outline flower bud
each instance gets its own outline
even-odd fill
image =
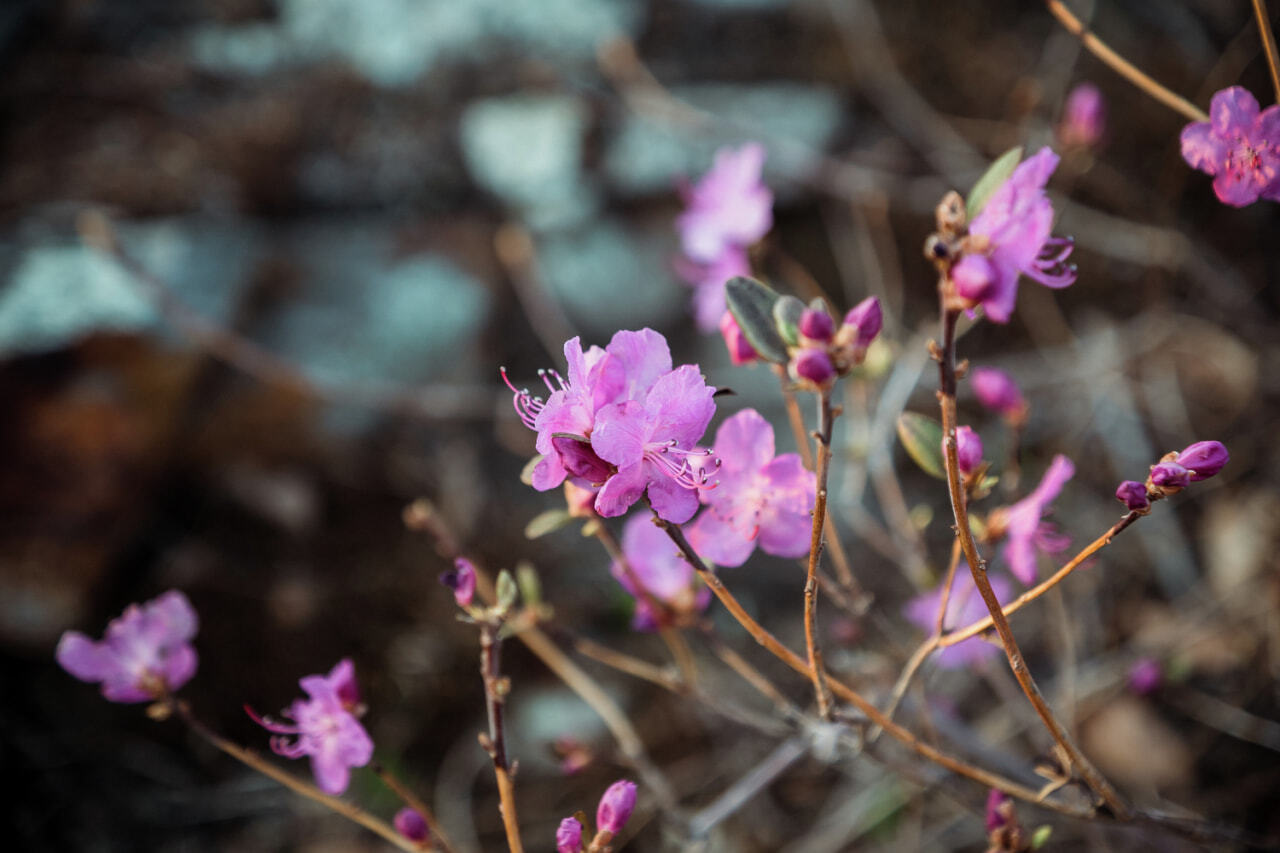
[[[1011,802],[1010,797],[997,789],[992,788],[989,793],[985,810],[985,829],[990,833],[1006,825],[1009,818],[1007,804]]]
[[[1090,148],[1100,142],[1106,130],[1106,104],[1100,91],[1091,83],[1085,82],[1078,85],[1070,92],[1065,103],[1062,118],[1057,129],[1058,138],[1064,147]]]
[[[983,444],[978,434],[968,426],[958,426],[956,430],[957,458],[960,472],[965,475],[972,473],[980,466],[983,460]]]
[[[1122,502],[1128,510],[1144,513],[1151,507],[1146,487],[1143,483],[1135,481],[1123,481],[1116,490],[1116,498]]]
[[[799,331],[805,338],[824,343],[830,341],[834,334],[835,328],[834,320],[826,311],[807,307],[802,314],[799,325]]]
[[[620,779],[608,788],[599,802],[597,813],[597,830],[614,834],[620,832],[629,819],[635,806],[637,794],[636,785],[632,782]]]
[[[1189,484],[1191,477],[1191,472],[1186,468],[1176,462],[1170,461],[1165,461],[1152,466],[1149,477],[1150,482],[1155,486],[1174,491],[1182,489]]]
[[[564,491],[568,513],[573,518],[591,518],[595,516],[594,505],[596,497],[596,491],[578,485],[571,480],[566,480],[564,484]]]
[[[579,853],[582,849],[582,838],[583,828],[575,817],[566,817],[561,822],[555,835],[557,853]]]
[[[1133,664],[1128,673],[1127,679],[1129,688],[1139,695],[1147,695],[1155,691],[1163,681],[1162,669],[1158,661],[1148,657],[1140,659]]]
[[[719,328],[727,348],[731,361],[735,365],[742,365],[750,363],[757,359],[758,355],[742,331],[733,315],[730,311],[726,311],[721,319]]]
[[[966,254],[952,268],[951,275],[957,294],[962,298],[974,303],[982,302],[989,294],[999,276],[992,262],[985,256],[978,254]]]
[[[982,405],[1007,417],[1014,417],[1023,414],[1027,407],[1027,403],[1013,379],[1003,371],[993,368],[975,368],[971,375],[975,393]]]
[[[455,563],[455,570],[443,573],[440,577],[440,582],[454,592],[455,600],[459,607],[466,608],[470,607],[474,596],[476,585],[476,577],[473,564],[465,558],[456,558]]]
[[[793,358],[790,366],[792,375],[798,380],[804,380],[819,386],[823,386],[834,378],[836,373],[830,358],[824,350],[816,348],[803,348],[797,352]]]
[[[430,835],[428,827],[424,818],[417,810],[406,807],[398,811],[395,816],[393,822],[396,829],[400,834],[411,841],[421,844],[429,839]]]
[[[853,344],[856,350],[865,350],[871,344],[881,331],[883,324],[883,316],[879,300],[875,297],[868,297],[862,301],[848,312],[844,319],[844,325],[856,327],[857,335]]]
[[[1192,444],[1179,453],[1176,460],[1178,464],[1190,470],[1190,481],[1200,481],[1216,475],[1229,462],[1229,453],[1222,443],[1215,441],[1201,441]]]

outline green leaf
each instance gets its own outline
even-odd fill
[[[783,340],[789,346],[795,346],[799,344],[799,324],[806,306],[798,299],[789,295],[779,297],[774,303],[772,311],[776,329]]]
[[[496,584],[496,606],[499,611],[505,613],[513,607],[517,600],[519,592],[517,583],[509,571],[503,569],[498,576]]]
[[[735,277],[725,284],[728,307],[748,341],[764,360],[784,365],[788,359],[785,342],[778,334],[772,312],[774,304],[780,297],[777,293],[756,280],[744,277]]]
[[[542,590],[539,576],[535,568],[529,563],[523,561],[517,565],[517,580],[522,600],[529,606],[536,607],[542,602]]]
[[[531,540],[536,539],[553,532],[575,521],[566,509],[559,508],[545,511],[537,515],[527,523],[524,532],[526,537]]]
[[[1030,850],[1038,850],[1044,846],[1048,841],[1052,833],[1052,827],[1046,824],[1039,827],[1033,832],[1030,844]]]
[[[897,431],[900,439],[908,454],[922,470],[934,477],[945,479],[945,465],[942,448],[942,429],[939,422],[918,413],[905,412],[898,418]]]
[[[966,213],[969,223],[974,220],[988,201],[990,197],[1009,177],[1022,159],[1023,149],[1020,145],[1007,151],[995,160],[992,164],[973,186],[966,200]]]
[[[520,479],[522,483],[528,486],[532,486],[532,479],[534,470],[538,464],[545,458],[541,455],[536,455],[529,460],[523,467],[520,475]]]

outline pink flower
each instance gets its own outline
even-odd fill
[[[1062,145],[1069,148],[1091,148],[1100,142],[1106,130],[1106,103],[1101,93],[1096,86],[1088,82],[1082,82],[1072,89],[1066,100],[1062,117],[1057,128],[1057,136]]]
[[[1020,164],[1008,179],[990,197],[987,203],[969,225],[968,250],[951,271],[958,295],[984,310],[986,316],[994,322],[1007,323],[1015,306],[1019,274],[1024,274],[1049,287],[1064,288],[1076,280],[1075,268],[1065,263],[1073,248],[1071,240],[1050,237],[1054,212],[1043,189],[1059,161],[1058,155],[1046,147]]]
[[[960,561],[952,583],[944,621],[944,628],[948,630],[962,628],[988,615],[988,611],[965,562]],[[1002,653],[999,648],[976,636],[943,649],[934,656],[938,666],[949,669],[964,668]],[[942,596],[942,585],[938,589],[910,600],[903,611],[908,620],[930,634],[935,631],[937,614]],[[988,575],[993,592],[1002,603],[1009,600],[1011,585],[1005,578],[997,575]]]
[[[698,263],[683,259],[677,262],[676,268],[681,277],[693,287],[694,318],[700,332],[709,333],[716,330],[722,316],[727,310],[725,283],[736,276],[749,276],[751,271],[745,248],[730,246],[714,259],[706,263]]]
[[[805,469],[797,453],[775,456],[775,438],[771,425],[754,409],[745,409],[725,421],[718,429],[713,451],[721,463],[718,474],[720,486],[702,493],[702,501],[710,506],[687,531],[689,540],[699,554],[722,566],[740,566],[758,545],[769,554],[790,558],[802,557],[809,551],[816,480],[814,473]]]
[[[676,223],[685,255],[696,263],[711,264],[721,258],[727,249],[748,247],[769,231],[772,223],[772,193],[760,182],[765,155],[765,148],[757,143],[748,143],[736,151],[726,148],[716,152],[714,166],[698,183],[684,191],[686,210],[677,219]]]
[[[313,773],[320,788],[329,794],[338,795],[345,791],[349,782],[350,768],[366,765],[372,758],[373,742],[353,712],[361,709],[352,660],[343,658],[327,675],[313,675],[302,678],[299,683],[309,698],[296,700],[281,714],[293,723],[283,723],[258,716],[245,707],[255,721],[276,735],[270,742],[271,750],[290,759],[310,755]],[[285,736],[297,736],[291,744]]]
[[[474,566],[468,559],[459,557],[455,561],[455,568],[440,575],[441,584],[453,591],[456,603],[461,608],[465,609],[471,607],[476,587],[476,575]]]
[[[633,630],[649,632],[656,630],[663,620],[636,586],[636,580],[650,597],[666,605],[678,614],[700,612],[710,603],[710,590],[695,583],[695,569],[680,554],[673,541],[645,515],[636,515],[625,524],[622,540],[622,550],[626,560],[626,567],[616,561],[611,565],[611,573],[636,601]],[[634,579],[626,572],[627,566],[631,569]]]
[[[597,496],[596,510],[604,518],[622,515],[646,493],[655,511],[665,520],[683,524],[697,511],[699,489],[713,487],[701,465],[690,464],[691,457],[701,462],[709,452],[695,447],[715,413],[714,389],[707,385],[696,365],[684,365],[661,376],[641,399],[629,399],[600,408],[591,437],[591,447],[600,458],[616,466],[617,472],[606,480]]]
[[[566,817],[561,821],[555,836],[557,853],[581,853],[583,828],[577,819],[573,817]]]
[[[636,804],[637,792],[635,783],[625,780],[619,780],[611,785],[602,796],[597,809],[597,831],[615,834],[619,833],[630,818]]]
[[[102,642],[94,642],[78,631],[68,631],[62,635],[56,650],[56,660],[62,668],[79,680],[101,684],[102,695],[109,701],[127,703],[150,701],[177,690],[193,677],[197,669],[198,657],[190,642],[197,632],[198,624],[197,616],[183,592],[171,590],[141,605],[131,603],[120,616],[109,623]]]
[[[1015,381],[1006,372],[993,368],[975,368],[972,373],[973,388],[980,403],[985,407],[995,411],[1007,418],[1017,418],[1025,416],[1028,405]]]
[[[1193,168],[1214,176],[1213,187],[1219,201],[1235,207],[1247,206],[1260,198],[1280,202],[1280,106],[1272,106],[1260,112],[1257,100],[1245,89],[1235,86],[1218,92],[1211,98],[1210,121],[1189,123],[1181,132],[1181,150],[1184,160]]]
[[[1036,549],[1052,554],[1060,552],[1069,546],[1069,540],[1042,518],[1050,503],[1058,496],[1063,486],[1074,474],[1074,465],[1068,457],[1059,454],[1055,456],[1036,489],[1020,501],[1005,510],[1005,542],[1002,553],[1012,572],[1023,584],[1030,586],[1035,580],[1037,573]]]

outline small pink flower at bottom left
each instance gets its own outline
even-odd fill
[[[326,675],[313,675],[302,678],[299,683],[309,698],[296,700],[281,714],[293,722],[285,723],[261,717],[246,709],[260,725],[277,735],[270,740],[271,750],[290,759],[310,755],[313,773],[318,786],[327,793],[337,795],[345,791],[349,782],[350,768],[368,765],[373,753],[373,742],[355,715],[361,710],[353,665],[350,659],[343,659]],[[297,738],[290,743],[289,736]]]
[[[124,703],[144,702],[162,698],[166,692],[176,691],[195,675],[199,659],[190,642],[199,629],[197,615],[185,595],[178,590],[171,590],[144,604],[130,604],[120,616],[110,622],[101,642],[94,642],[81,632],[69,631],[62,635],[55,654],[57,662],[66,671],[83,682],[100,683],[103,696],[110,701]]]

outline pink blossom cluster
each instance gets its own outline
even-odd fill
[[[598,804],[596,818],[597,837],[588,845],[592,850],[602,849],[623,829],[633,813],[636,804],[637,790],[635,783],[625,780],[619,780],[611,785],[602,796]],[[584,825],[575,817],[566,817],[561,821],[555,836],[557,853],[584,853]]]
[[[619,331],[604,349],[594,346],[585,351],[576,336],[564,345],[568,373],[563,376],[554,370],[540,372],[550,394],[545,399],[511,385],[514,405],[524,424],[537,433],[536,448],[541,455],[532,472],[532,485],[542,492],[559,486],[567,479],[595,493],[594,510],[603,517],[618,517],[644,496],[663,519],[682,524],[697,512],[699,493],[713,487],[714,460],[708,465],[710,452],[697,446],[715,412],[714,389],[707,385],[697,365],[674,366],[665,337],[648,328],[637,331]]]
[[[827,389],[835,379],[864,361],[869,347],[882,330],[883,316],[878,297],[868,297],[848,311],[840,327],[836,329],[835,322],[825,308],[811,307],[804,310],[797,328],[798,338],[797,345],[790,348],[789,375],[800,385],[815,390]]]

